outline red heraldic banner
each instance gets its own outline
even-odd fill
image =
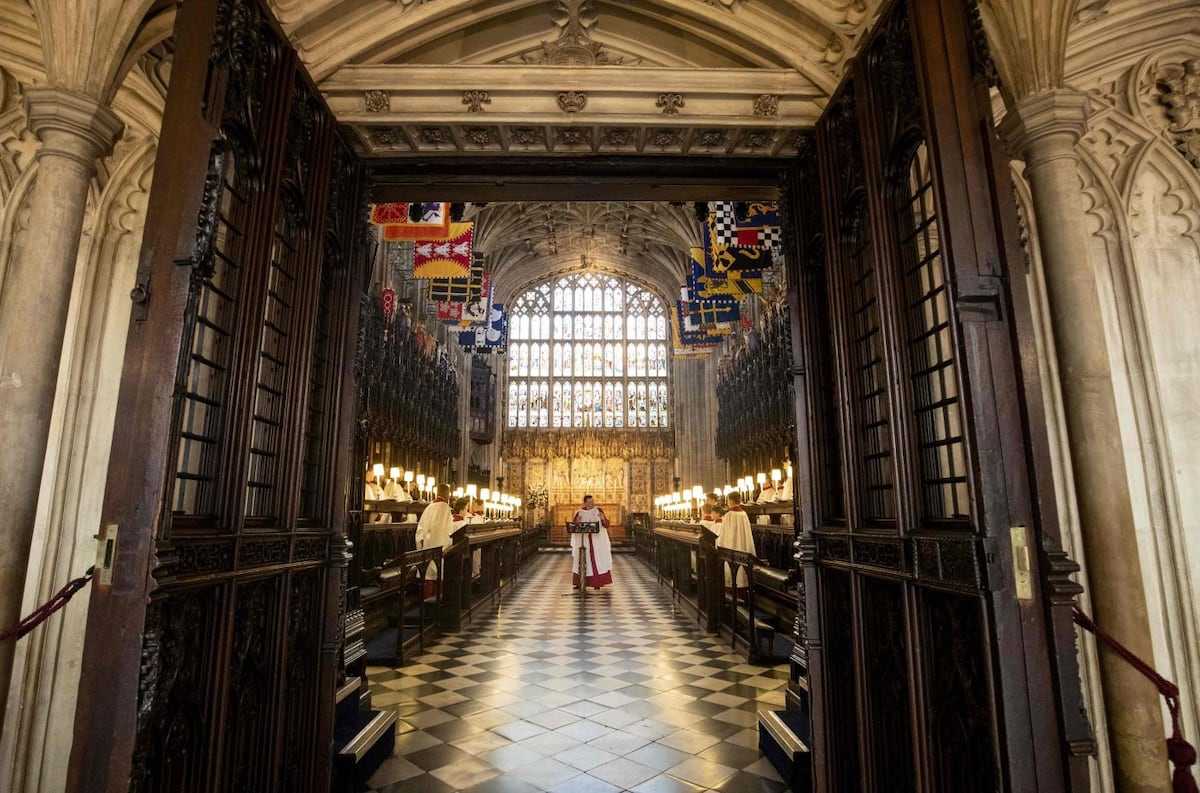
[[[445,240],[421,240],[414,243],[414,276],[420,278],[452,278],[469,276],[471,270],[473,235],[473,223],[451,223],[450,228],[450,237]]]
[[[451,223],[448,202],[431,202],[415,204],[403,202],[372,205],[371,216],[372,224],[383,226],[383,240],[394,241],[442,240],[449,236]],[[414,219],[413,207],[417,208]]]

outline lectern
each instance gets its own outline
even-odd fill
[[[589,543],[581,542],[578,560],[579,592],[581,597],[586,597],[588,561],[589,555],[588,551]],[[570,522],[566,523],[568,535],[578,535],[599,534],[602,524],[594,522]]]

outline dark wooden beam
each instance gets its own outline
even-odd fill
[[[779,159],[650,157],[613,157],[605,156],[565,158],[507,156],[369,160],[375,202],[419,200],[465,201],[480,202],[529,200],[546,201],[648,201],[777,200],[782,171],[790,166],[791,160]]]

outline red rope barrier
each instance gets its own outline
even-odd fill
[[[1161,676],[1157,671],[1097,625],[1088,615],[1075,606],[1073,616],[1076,624],[1093,634],[1154,684],[1165,700],[1172,720],[1172,736],[1167,739],[1168,757],[1173,766],[1173,793],[1200,793],[1200,791],[1190,769],[1197,761],[1197,750],[1185,740],[1180,724],[1179,690],[1177,685]]]
[[[82,577],[71,580],[47,601],[15,625],[0,633],[0,642],[11,638],[20,639],[46,620],[55,612],[63,607],[93,576],[95,568],[91,566]]]

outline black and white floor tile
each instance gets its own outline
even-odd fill
[[[387,760],[369,781],[378,793],[568,791],[572,793],[723,791],[785,791],[786,786],[757,748],[756,712],[783,707],[788,668],[750,665],[714,635],[706,634],[676,606],[649,568],[629,555],[614,557],[614,585],[581,598],[569,593],[569,556],[551,554],[535,558],[495,612],[480,617],[460,635],[445,636],[403,668],[371,667],[369,677],[374,704],[399,710],[395,755]]]

